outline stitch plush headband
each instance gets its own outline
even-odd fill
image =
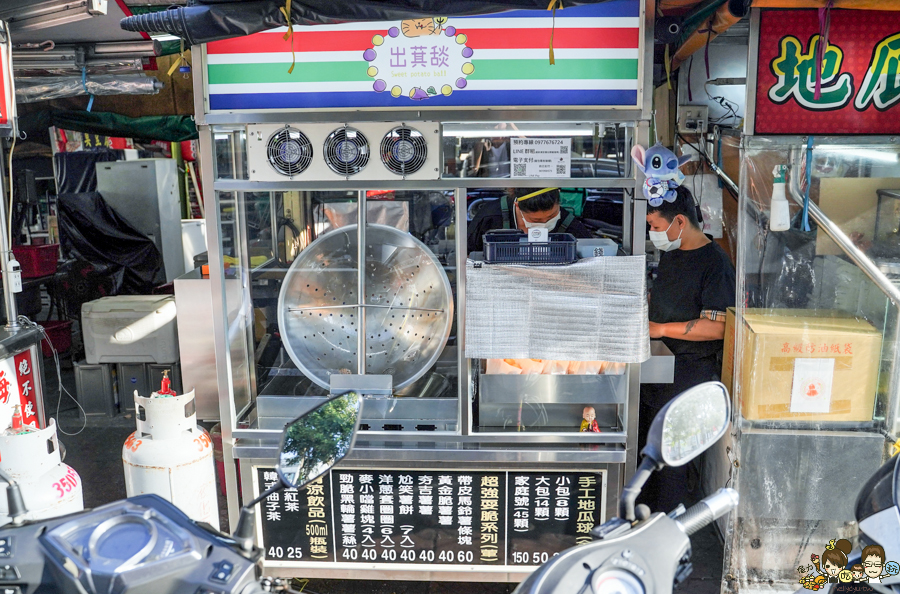
[[[635,145],[631,151],[631,155],[636,164],[646,177],[643,187],[643,193],[650,206],[657,207],[661,205],[663,201],[673,203],[677,195],[675,189],[683,183],[685,177],[679,168],[691,160],[693,155],[685,155],[678,157],[669,149],[658,143],[646,151],[641,145]]]

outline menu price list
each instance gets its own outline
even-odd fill
[[[268,497],[262,519],[266,560],[452,565],[539,565],[561,550],[590,540],[589,530],[600,521],[605,499],[605,473],[585,473],[335,470],[300,491],[288,490],[280,497]],[[262,487],[272,483],[274,470],[258,468],[258,479]]]

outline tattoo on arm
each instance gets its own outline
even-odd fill
[[[690,332],[693,328],[700,320],[699,319],[695,319],[688,322],[687,323],[683,334],[686,335],[690,333]]]

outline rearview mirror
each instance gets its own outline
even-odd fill
[[[277,470],[282,481],[288,487],[299,488],[321,476],[348,454],[352,447],[356,433],[361,400],[356,393],[348,393],[329,400],[288,424],[285,429],[279,454]]]
[[[687,390],[669,403],[656,417],[650,429],[647,440],[647,446],[642,453],[652,458],[658,463],[673,467],[682,466],[706,450],[726,433],[730,416],[730,405],[728,393],[724,385],[718,382],[707,382]]]

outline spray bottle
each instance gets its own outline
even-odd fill
[[[790,227],[790,211],[789,204],[786,197],[786,187],[785,178],[787,169],[786,165],[777,165],[773,170],[774,178],[769,227],[771,231],[787,231]]]

